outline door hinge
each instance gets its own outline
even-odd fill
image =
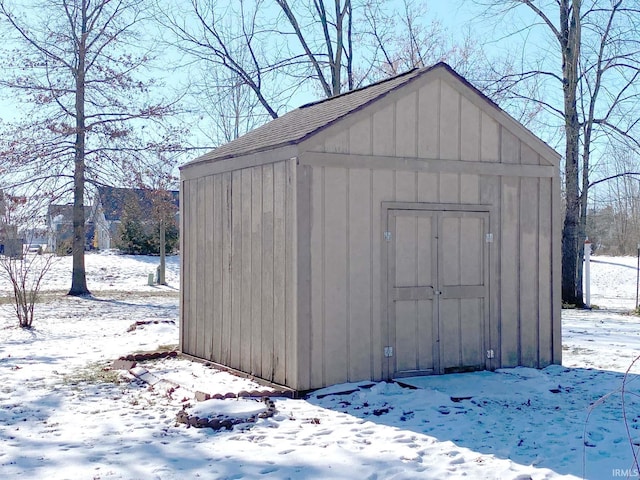
[[[393,356],[393,347],[391,346],[385,346],[384,349],[384,357],[387,358],[388,358]]]
[[[390,231],[385,231],[383,235],[384,235],[384,239],[387,241],[391,241],[392,237],[392,235]]]
[[[493,241],[493,234],[491,233],[487,233],[485,237],[486,243],[492,243]]]

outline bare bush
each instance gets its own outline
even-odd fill
[[[0,255],[0,267],[3,276],[8,279],[13,289],[13,305],[20,328],[32,328],[34,317],[34,307],[37,302],[44,277],[51,267],[56,257],[49,253],[24,253],[20,252],[16,255]]]
[[[32,328],[34,317],[34,309],[45,276],[53,264],[56,258],[52,253],[44,253],[41,245],[32,242],[38,234],[37,226],[41,219],[38,213],[41,205],[37,198],[30,203],[25,196],[8,194],[0,190],[0,280],[6,281],[10,284],[13,291],[13,304],[20,328]]]

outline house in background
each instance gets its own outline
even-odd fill
[[[6,223],[6,202],[3,191],[0,189],[0,255],[10,255],[12,256],[17,255],[22,252],[22,240],[18,238],[17,226]]]
[[[49,251],[59,253],[70,252],[73,239],[73,204],[53,204],[49,206],[47,215],[48,237],[47,243]],[[85,233],[85,250],[91,249],[94,235],[94,224],[92,216],[92,207],[84,206],[86,232]]]
[[[115,248],[119,233],[118,229],[127,206],[133,202],[137,202],[143,217],[149,218],[152,214],[153,190],[141,189],[122,188],[107,186],[98,186],[92,217],[95,225],[94,247],[100,249]],[[179,191],[169,191],[172,205],[177,216],[179,206]]]
[[[561,363],[560,156],[444,63],[438,64],[298,108],[181,167],[181,307],[180,348],[184,353],[303,391],[338,383],[522,366],[539,368]]]

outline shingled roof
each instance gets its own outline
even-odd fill
[[[188,164],[220,160],[253,153],[283,146],[297,144],[322,129],[330,125],[348,114],[373,102],[408,83],[417,77],[438,67],[444,67],[466,83],[468,83],[445,63],[439,63],[431,67],[419,69],[414,69],[394,77],[330,98],[304,105],[253,130],[244,135],[197,158]]]

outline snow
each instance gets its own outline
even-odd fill
[[[89,300],[64,296],[70,284],[71,259],[61,258],[47,275],[42,303],[37,304],[33,331],[17,328],[5,278],[0,280],[0,478],[13,479],[258,479],[431,479],[454,478],[484,479],[637,478],[632,456],[640,444],[640,366],[634,363],[640,349],[640,318],[627,313],[635,307],[636,258],[593,257],[591,297],[598,310],[563,310],[563,365],[538,370],[526,368],[403,379],[402,383],[362,382],[339,385],[314,392],[305,399],[275,398],[276,414],[263,419],[266,403],[256,398],[195,400],[196,391],[212,395],[269,390],[256,382],[180,357],[140,361],[133,373],[111,369],[112,361],[124,355],[174,349],[178,343],[179,259],[167,258],[167,286],[147,286],[147,275],[154,272],[159,258],[88,253],[87,258],[88,284],[95,296]],[[241,420],[232,430],[188,427],[175,421],[182,410],[191,416]]]

